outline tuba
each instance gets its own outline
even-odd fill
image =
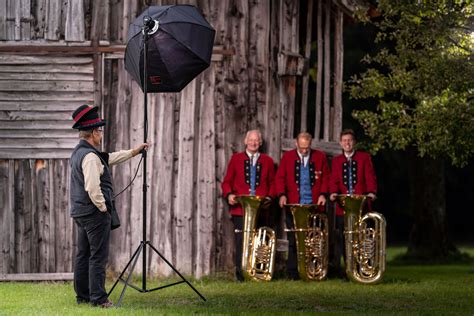
[[[343,194],[336,197],[344,209],[344,224],[345,246],[345,262],[346,272],[349,278],[357,282],[368,284],[380,281],[385,270],[386,242],[386,221],[383,215],[375,212],[369,212],[362,216],[362,211],[367,198],[365,195],[345,195]]]
[[[263,280],[268,281],[272,279],[276,250],[276,235],[273,229],[266,227],[262,227],[255,231],[256,223],[260,209],[269,201],[269,198],[256,196],[241,195],[236,198],[242,206],[244,213],[244,222],[243,231],[236,230],[236,233],[243,232],[243,238],[242,259],[241,266],[243,275],[245,280]]]
[[[318,205],[312,204],[308,205],[298,204],[286,204],[293,216],[294,229],[284,229],[288,232],[295,232],[297,252],[298,272],[301,279],[306,281],[313,280],[321,280],[326,277],[328,269],[328,220],[326,214],[317,212]]]

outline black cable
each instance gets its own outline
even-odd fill
[[[140,165],[143,159],[143,154],[142,156],[137,167],[135,174],[133,177],[133,179],[131,181],[126,187],[113,197],[114,199],[119,195],[122,193],[131,186],[135,179],[138,173]]]

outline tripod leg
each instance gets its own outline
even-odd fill
[[[119,307],[123,298],[124,294],[126,289],[129,284],[129,281],[132,275],[137,262],[141,251],[144,247],[144,243],[142,241],[141,243],[135,254],[134,253],[135,258],[132,257],[133,261],[132,265],[126,280],[125,280],[123,288],[118,301],[117,300],[116,306]],[[120,277],[117,281],[117,282],[122,279]],[[122,275],[125,271],[125,268],[124,271],[123,270]],[[131,262],[130,260],[129,264]]]
[[[139,252],[143,246],[142,243],[141,243],[139,247],[136,250],[119,276],[112,287],[107,296],[108,298],[120,280],[122,280],[122,277],[136,256],[138,256]]]
[[[180,276],[182,280],[188,284],[195,292],[197,294],[201,297],[202,300],[206,301],[205,297],[190,283],[189,283],[179,271],[162,255],[161,254],[156,248],[147,241],[146,243],[150,246],[152,250],[160,256],[173,270],[176,273]]]

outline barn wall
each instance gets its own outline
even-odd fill
[[[74,255],[74,226],[68,215],[68,157],[77,140],[77,133],[71,130],[71,113],[79,105],[90,100],[99,105],[107,121],[104,137],[104,149],[108,151],[131,148],[143,141],[143,93],[124,69],[123,46],[126,42],[128,25],[144,8],[141,0],[107,1],[70,0],[0,0],[0,49],[6,53],[0,56],[0,242],[0,273],[41,272],[72,272],[72,259]],[[222,271],[232,272],[233,230],[225,204],[221,198],[220,187],[231,154],[243,149],[243,136],[248,129],[259,128],[263,132],[266,150],[278,163],[281,150],[291,146],[291,139],[300,126],[294,119],[298,77],[307,73],[298,40],[300,12],[307,12],[300,2],[279,0],[268,1],[198,0],[177,2],[197,5],[216,30],[215,49],[211,66],[195,79],[180,93],[150,94],[148,100],[148,138],[152,144],[148,156],[147,232],[149,241],[183,273],[199,277]],[[142,236],[142,175],[140,171],[131,187],[115,199],[123,226],[112,233],[109,265],[111,270],[120,271],[138,246]],[[116,193],[125,187],[136,172],[140,157],[112,168]],[[151,272],[156,275],[168,275],[173,272],[153,252],[148,258]],[[150,1],[158,5],[173,4],[177,1]]]

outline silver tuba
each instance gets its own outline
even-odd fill
[[[287,232],[295,232],[297,252],[298,272],[301,279],[306,281],[313,280],[321,280],[326,277],[328,269],[328,220],[326,214],[317,212],[318,205],[312,204],[308,205],[298,204],[287,204],[286,206],[291,212],[293,217],[294,229],[286,229]]]
[[[337,199],[344,209],[344,224],[345,246],[345,262],[346,272],[349,278],[357,282],[368,284],[379,282],[381,279],[385,270],[386,254],[386,221],[383,215],[375,212],[369,212],[362,216],[363,208],[367,198],[365,195],[346,195],[338,195]]]
[[[256,223],[260,209],[269,201],[269,198],[256,196],[241,195],[235,198],[242,206],[244,213],[244,218],[243,231],[236,230],[236,233],[243,233],[243,242],[241,268],[245,280],[263,280],[268,281],[272,279],[276,250],[276,235],[273,229],[266,227],[262,227],[256,230]]]

